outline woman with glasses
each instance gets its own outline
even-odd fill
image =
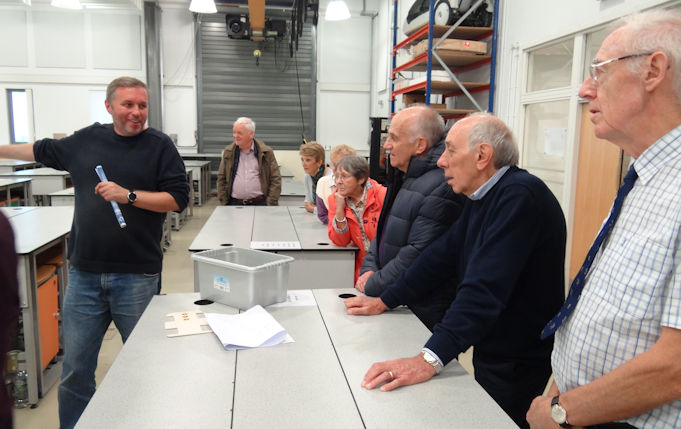
[[[335,178],[332,174],[320,178],[317,184],[316,191],[316,210],[319,220],[327,226],[329,213],[328,208],[328,201],[333,192],[336,188],[335,183]],[[330,152],[330,168],[332,172],[335,171],[335,167],[340,159],[347,156],[356,155],[356,151],[350,146],[344,144],[342,145],[334,146]]]
[[[354,283],[358,278],[363,259],[369,247],[371,240],[375,237],[377,226],[386,192],[386,188],[369,177],[369,165],[364,158],[357,156],[348,156],[338,160],[335,170],[336,191],[328,198],[329,214],[335,215],[328,223],[328,234],[333,243],[339,246],[346,246],[352,242],[359,248],[356,254]]]

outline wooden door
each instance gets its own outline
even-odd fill
[[[570,263],[570,280],[576,276],[601,225],[608,215],[611,206],[615,198],[622,176],[623,151],[615,145],[594,135],[594,129],[587,104],[582,104],[581,131],[579,149],[577,187],[575,199],[574,221],[572,235],[572,247]]]

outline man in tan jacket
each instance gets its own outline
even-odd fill
[[[281,177],[278,165],[272,149],[261,141],[254,138],[255,124],[250,118],[242,117],[236,120],[233,126],[233,133],[234,143],[229,145],[223,150],[217,178],[217,193],[220,203],[224,205],[278,205],[278,201],[281,191]]]

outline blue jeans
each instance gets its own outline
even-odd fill
[[[95,373],[98,355],[104,335],[113,320],[125,343],[151,298],[159,291],[160,274],[96,273],[81,271],[71,266],[63,306],[64,352],[63,369],[58,394],[60,425],[61,429],[69,429],[74,427],[95,391]]]

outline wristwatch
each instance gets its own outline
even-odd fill
[[[567,418],[567,413],[565,409],[559,404],[559,395],[552,398],[551,405],[551,416],[554,422],[560,426],[566,428],[571,428],[572,426],[568,423]]]
[[[434,368],[436,372],[436,375],[440,373],[442,371],[443,367],[443,366],[437,358],[427,350],[423,349],[425,350],[422,350],[421,354],[424,360]]]
[[[133,204],[136,202],[137,198],[137,194],[132,190],[131,189],[127,195],[128,202],[129,204]]]

